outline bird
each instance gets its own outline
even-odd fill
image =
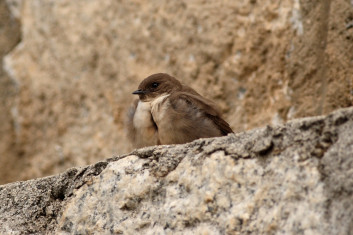
[[[158,73],[149,76],[143,80],[132,94],[136,95],[140,98],[135,100],[128,113],[128,132],[130,140],[136,148],[154,145],[184,144],[200,138],[205,138],[223,136],[233,132],[228,123],[222,118],[221,113],[216,104],[210,100],[202,96],[192,88],[183,84],[173,76],[165,73]]]

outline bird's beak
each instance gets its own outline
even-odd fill
[[[146,94],[146,91],[141,90],[137,90],[132,93],[133,94],[137,95]]]

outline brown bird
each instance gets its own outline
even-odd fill
[[[136,100],[133,106],[130,110],[128,120],[130,140],[134,143],[135,147],[141,147],[160,144],[180,144],[190,142],[196,139],[201,138],[223,136],[233,132],[228,123],[221,118],[221,113],[213,102],[203,97],[192,88],[182,84],[176,78],[164,73],[158,73],[145,78],[140,84],[137,90],[132,93],[139,96],[139,100]]]

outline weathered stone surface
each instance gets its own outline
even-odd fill
[[[16,46],[20,39],[20,25],[17,19],[13,18],[5,1],[0,1],[0,140],[0,184],[18,179],[20,168],[23,168],[23,163],[20,159],[20,155],[18,146],[16,143],[16,133],[20,128],[13,121],[13,117],[19,114],[16,108],[16,93],[18,92],[18,88],[13,80],[6,74],[1,65],[4,56],[12,50]],[[15,169],[13,170],[7,170],[9,169]]]
[[[299,0],[278,0],[266,1],[246,0],[240,1],[196,0],[180,1],[104,0],[63,0],[59,1],[39,0],[6,0],[13,15],[5,14],[8,23],[16,16],[20,22],[21,42],[6,55],[4,66],[17,93],[0,97],[9,104],[4,110],[0,107],[0,121],[5,121],[0,130],[1,139],[7,139],[4,144],[0,143],[0,163],[0,182],[28,179],[61,172],[70,167],[91,164],[115,153],[121,154],[131,151],[124,137],[124,124],[125,110],[133,98],[131,94],[143,78],[155,72],[168,72],[220,104],[226,119],[235,131],[243,131],[273,123],[281,123],[293,118],[325,114],[339,108],[351,106],[353,102],[353,73],[352,32],[353,6],[349,0],[321,1]],[[6,34],[15,43],[19,42],[18,34]],[[6,84],[0,82],[1,90],[9,91]]]
[[[113,158],[85,168],[73,168],[62,174],[41,179],[4,185],[0,187],[0,233],[30,233],[41,232],[65,234],[141,234],[247,234],[350,234],[353,228],[353,107],[337,111],[325,117],[317,117],[294,120],[284,125],[266,127],[225,137],[210,139],[201,139],[185,145],[158,146],[135,150],[131,154]]]
[[[68,170],[64,173],[58,175],[35,180],[14,183],[2,186],[0,186],[0,233],[7,234],[14,232],[24,234],[35,233],[47,231],[52,231],[56,226],[56,219],[61,211],[66,199],[72,196],[73,189],[80,187],[88,181],[95,175],[99,175],[106,166],[107,162],[101,162],[94,165],[83,168],[73,168]]]

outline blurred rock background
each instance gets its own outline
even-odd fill
[[[45,0],[0,0],[0,53],[2,64],[0,73],[0,184],[58,173],[70,167],[89,164],[116,154],[127,153],[131,148],[125,136],[124,124],[125,112],[134,98],[131,94],[142,79],[153,73],[160,72],[169,73],[219,104],[225,114],[225,118],[237,132],[269,124],[278,124],[294,118],[325,114],[339,108],[353,106],[353,2],[349,0],[324,1],[294,0],[276,0],[265,2],[253,0],[229,1],[213,1],[194,0],[190,1],[94,0],[59,1]]]

